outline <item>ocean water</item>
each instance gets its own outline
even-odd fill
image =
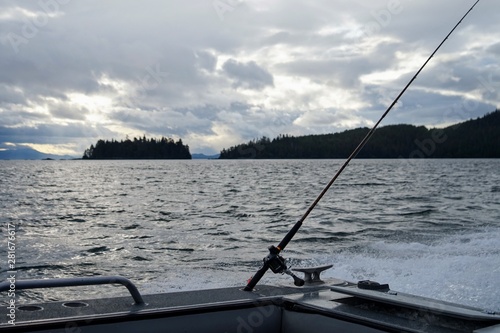
[[[243,286],[259,267],[269,245],[276,245],[306,210],[341,165],[344,160],[202,160],[180,161],[152,160],[76,161],[0,161],[0,214],[2,237],[0,241],[0,278],[7,279],[7,233],[9,224],[16,229],[15,267],[18,279],[118,275],[132,279],[143,294],[228,286]],[[334,264],[324,275],[353,281],[368,279],[390,284],[392,289],[500,312],[500,160],[411,160],[395,159],[391,160],[354,160],[314,210],[282,254],[292,267]],[[19,303],[68,299],[100,298],[128,294],[124,288],[113,286],[98,286],[22,291],[15,293]],[[288,284],[293,282],[288,276],[274,275],[269,271],[260,283]]]

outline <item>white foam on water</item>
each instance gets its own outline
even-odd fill
[[[476,307],[487,310],[500,311],[500,289],[498,285],[500,281],[500,229],[478,231],[472,234],[459,234],[445,237],[432,244],[416,243],[397,243],[381,241],[368,244],[358,252],[345,251],[323,259],[324,263],[333,263],[335,267],[325,273],[325,277],[335,277],[351,281],[364,280],[368,279],[382,283],[389,283],[392,290],[403,292]]]
[[[500,281],[500,229],[490,229],[468,234],[457,234],[445,237],[433,243],[410,243],[379,241],[367,244],[353,249],[322,256],[304,261],[295,261],[290,255],[286,256],[295,267],[302,267],[323,264],[334,264],[333,268],[322,273],[322,277],[333,277],[355,282],[368,279],[382,283],[389,283],[392,290],[475,307],[496,312],[500,312],[500,289],[498,285]],[[225,270],[187,267],[170,270],[166,279],[161,279],[141,284],[140,289],[145,294],[228,287],[244,286],[246,282],[255,272],[256,268],[235,266]],[[269,271],[259,284],[284,285],[291,285],[293,280],[289,276],[274,275]]]

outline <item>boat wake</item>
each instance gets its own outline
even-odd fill
[[[368,243],[364,246],[334,254],[321,260],[320,264],[327,263],[334,263],[334,268],[326,272],[324,276],[338,277],[353,281],[369,279],[385,283],[389,283],[394,290],[495,311],[500,311],[500,291],[498,287],[498,279],[500,275],[500,229],[489,229],[467,234],[458,234],[442,238],[431,243],[402,243],[382,241]]]

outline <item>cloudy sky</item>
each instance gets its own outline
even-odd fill
[[[306,1],[286,0],[79,0],[46,0],[28,1],[0,0],[0,149],[28,146],[43,152],[81,156],[84,150],[99,139],[122,139],[142,136],[182,138],[192,152],[217,153],[224,148],[262,136],[275,137],[279,134],[296,135],[330,133],[373,124],[443,38],[475,1],[471,0],[321,0]],[[500,5],[497,0],[481,0],[416,80],[383,124],[406,123],[430,126],[441,126],[481,116],[500,107]]]

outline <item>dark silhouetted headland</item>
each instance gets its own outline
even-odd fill
[[[379,128],[358,155],[357,158],[500,158],[500,109],[479,118],[460,123],[441,129],[428,129],[424,126],[404,125],[390,125]],[[319,135],[310,135],[297,137],[286,135],[281,135],[272,140],[265,137],[222,150],[219,159],[253,158],[260,159],[347,158],[354,150],[368,132],[369,128],[357,128],[339,133]]]

